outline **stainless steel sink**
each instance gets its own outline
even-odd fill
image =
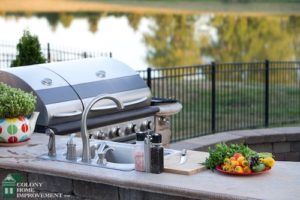
[[[129,171],[134,170],[135,166],[134,165],[134,159],[133,155],[135,147],[135,145],[134,144],[122,143],[107,141],[94,140],[94,141],[89,142],[91,146],[95,145],[99,145],[104,142],[105,142],[107,146],[114,149],[113,151],[108,151],[105,156],[107,162],[104,164],[98,164],[97,162],[98,158],[97,153],[96,153],[95,157],[91,159],[91,162],[87,163],[81,161],[82,152],[82,148],[77,148],[76,155],[76,160],[70,161],[72,160],[67,160],[66,157],[67,147],[60,149],[59,150],[56,154],[56,156],[49,157],[47,153],[39,157],[41,159],[57,161],[85,165],[97,167],[106,168],[124,171]],[[164,149],[164,152],[165,156],[169,156],[178,152],[177,150],[168,149]]]
[[[74,141],[75,134],[71,134],[67,143],[63,149],[56,150],[55,135],[53,130],[49,128],[46,130],[46,134],[49,135],[48,150],[48,154],[42,156],[39,158],[50,160],[65,162],[84,165],[128,171],[135,169],[133,154],[134,154],[135,145],[131,144],[108,141],[89,139],[89,134],[87,128],[87,117],[90,110],[92,109],[93,105],[102,100],[110,100],[115,103],[117,108],[122,109],[124,108],[124,104],[117,98],[110,95],[102,94],[97,96],[86,106],[82,115],[81,126],[81,146],[77,145]],[[170,154],[170,151],[166,151],[166,156]],[[77,148],[80,147],[81,149]]]
[[[130,144],[105,141],[106,145],[114,149],[114,151],[111,151],[107,152],[106,157],[107,163],[101,165],[97,163],[98,158],[97,155],[89,163],[83,162],[81,161],[82,149],[78,148],[77,147],[76,159],[74,160],[67,160],[66,157],[67,148],[61,149],[56,153],[56,156],[51,157],[46,154],[43,155],[38,158],[49,160],[58,161],[71,163],[92,166],[113,169],[125,171],[129,171],[134,170],[134,162],[133,155],[134,145]],[[91,141],[91,146],[98,143],[103,143],[103,141],[96,141],[92,142]]]

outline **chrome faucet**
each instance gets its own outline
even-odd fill
[[[118,99],[115,97],[108,95],[98,95],[90,102],[84,110],[83,115],[82,113],[81,129],[82,147],[82,162],[89,163],[91,160],[90,144],[89,139],[87,127],[87,117],[89,112],[93,106],[95,104],[99,101],[104,99],[108,99],[113,101],[116,104],[118,109],[123,109],[124,107],[123,103]]]

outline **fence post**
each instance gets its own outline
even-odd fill
[[[147,70],[147,84],[150,89],[151,89],[152,84],[151,86],[152,83],[151,82],[152,76],[151,78],[152,73],[152,69],[148,67]]]
[[[112,58],[112,52],[109,52],[109,57]]]
[[[50,43],[47,43],[47,60],[49,64],[51,62],[51,58],[50,47]]]
[[[211,108],[211,126],[212,132],[215,132],[216,130],[216,63],[214,62],[212,62],[211,65],[212,85]]]
[[[268,127],[269,123],[269,60],[265,60],[265,103],[264,101],[265,105],[265,121],[264,123],[265,127]]]

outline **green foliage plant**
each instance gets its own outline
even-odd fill
[[[217,166],[223,163],[225,158],[229,158],[233,156],[235,152],[236,153],[240,153],[245,156],[245,157],[247,160],[252,156],[256,155],[258,153],[253,150],[249,148],[249,147],[242,144],[241,145],[235,144],[226,145],[225,143],[218,143],[220,144],[216,144],[214,148],[210,148],[208,149],[209,153],[209,156],[203,164],[209,169],[214,170],[216,167]]]
[[[37,36],[35,36],[31,35],[29,31],[25,30],[23,33],[23,35],[20,39],[18,44],[17,45],[17,54],[16,59],[12,61],[11,66],[12,67],[23,66],[35,64],[43,63],[47,62],[43,55],[41,51],[41,47]]]
[[[13,88],[5,84],[0,82],[0,118],[12,118],[20,116],[24,116],[32,114],[35,108],[36,102],[36,97],[31,93],[29,93],[25,92],[18,88]]]

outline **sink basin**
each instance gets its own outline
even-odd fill
[[[121,143],[109,141],[95,140],[90,142],[91,146],[97,144],[103,143],[104,142],[110,147],[114,149],[113,151],[109,151],[107,152],[105,157],[107,161],[107,163],[103,165],[97,164],[97,160],[98,158],[97,153],[90,163],[81,162],[81,155],[82,149],[77,148],[77,156],[76,154],[77,159],[73,161],[67,160],[66,157],[66,151],[67,151],[66,147],[62,149],[60,149],[58,153],[57,151],[56,157],[50,157],[46,154],[44,154],[38,158],[49,160],[67,162],[77,164],[92,166],[97,167],[113,169],[125,171],[135,170],[133,152],[134,154],[135,144]],[[172,154],[179,152],[176,150],[168,149],[164,149],[164,155],[167,156],[174,155]]]
[[[134,163],[134,159],[133,154],[134,153],[135,145],[131,144],[121,143],[117,143],[113,142],[111,143],[107,143],[109,146],[115,149],[114,151],[108,151],[106,155],[106,158],[108,162],[117,163]],[[179,151],[168,149],[164,149],[164,156],[169,156],[174,154]]]
[[[106,154],[106,160],[109,162],[115,163],[130,164],[130,163],[133,164],[134,163],[134,159],[133,155],[134,151],[134,145],[125,143],[110,142],[106,142],[106,144],[110,147],[114,149],[113,151],[108,151]],[[96,156],[97,158],[97,155]]]

